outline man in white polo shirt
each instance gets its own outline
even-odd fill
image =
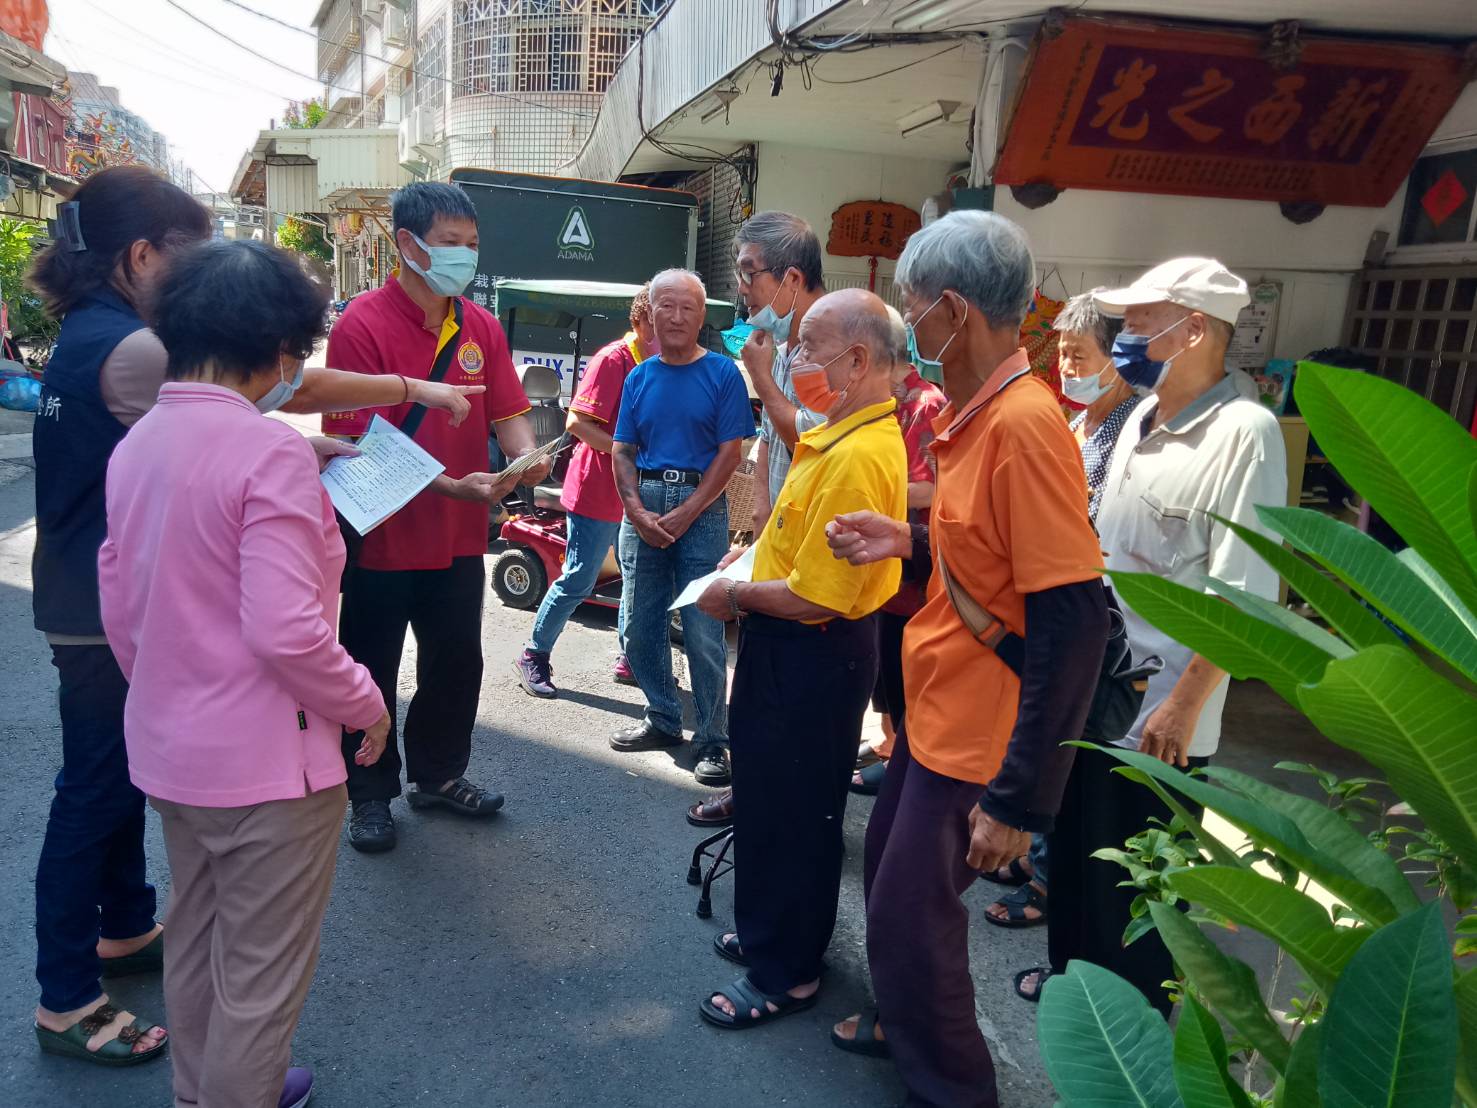
[[[1257,505],[1283,506],[1287,501],[1286,449],[1275,417],[1257,401],[1242,397],[1224,364],[1238,312],[1249,302],[1246,283],[1214,259],[1189,257],[1162,263],[1127,288],[1099,293],[1095,299],[1103,313],[1124,318],[1124,329],[1112,346],[1115,369],[1127,383],[1150,394],[1134,409],[1116,443],[1097,520],[1108,571],[1149,573],[1201,590],[1208,575],[1273,601],[1279,587],[1276,573],[1214,516],[1265,531],[1254,512]],[[1115,864],[1090,857],[1099,848],[1121,847],[1126,838],[1147,828],[1151,816],[1170,817],[1151,791],[1109,771],[1117,762],[1098,752],[1079,753],[1049,845],[1052,862],[1052,903],[1049,924],[1050,969],[1060,973],[1073,958],[1098,963],[1132,982],[1167,1016],[1170,1004],[1161,983],[1173,975],[1169,954],[1154,931],[1124,948],[1122,940],[1135,890],[1117,888],[1124,872]],[[1159,630],[1123,604],[1128,637],[1135,659],[1158,654],[1166,665],[1150,682],[1142,711],[1122,744],[1183,768],[1204,765],[1218,747],[1228,674]],[[1017,989],[1026,999],[1036,999],[1045,966],[1018,974]]]

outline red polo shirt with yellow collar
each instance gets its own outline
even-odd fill
[[[489,436],[494,423],[529,411],[529,403],[514,370],[504,332],[491,312],[460,297],[463,316],[460,349],[443,380],[452,385],[485,385],[487,392],[470,396],[471,412],[459,426],[452,428],[447,412],[428,410],[415,435],[415,442],[444,465],[447,477],[456,478],[490,468]],[[325,363],[331,368],[370,374],[398,374],[407,378],[427,380],[438,352],[458,335],[451,312],[438,330],[427,329],[425,315],[393,277],[383,287],[355,297],[330,333]],[[488,504],[454,500],[427,489],[365,537],[357,564],[364,569],[384,571],[446,569],[456,557],[486,554],[490,511]],[[336,435],[362,435],[376,413],[400,427],[413,405],[325,414],[323,432]]]

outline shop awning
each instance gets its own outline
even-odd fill
[[[642,285],[570,280],[499,279],[495,285],[496,311],[499,316],[510,310],[518,310],[521,321],[536,325],[564,326],[579,318],[594,316],[613,317],[626,314]],[[710,299],[707,303],[706,323],[719,329],[731,326],[736,314],[732,302]]]
[[[232,194],[246,201],[248,191],[260,191],[260,203],[279,214],[313,213],[327,215],[351,211],[387,211],[390,192],[413,179],[398,163],[396,130],[387,128],[288,128],[261,132],[238,171]]]

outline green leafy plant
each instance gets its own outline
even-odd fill
[[[295,129],[308,129],[317,127],[327,115],[326,103],[318,99],[310,99],[306,101],[291,101],[285,110],[283,122],[285,127]]]
[[[1310,765],[1282,767],[1315,774],[1326,796],[1323,804],[1219,766],[1188,776],[1138,752],[1107,748],[1122,772],[1165,798],[1175,816],[1102,855],[1121,862],[1141,894],[1127,938],[1154,927],[1176,960],[1182,1006],[1173,1036],[1133,988],[1097,967],[1075,963],[1044,986],[1039,1026],[1043,1057],[1064,1106],[1103,1104],[1103,1089],[1119,1090],[1112,1102],[1160,1108],[1270,1104],[1280,1108],[1477,1104],[1477,971],[1461,961],[1477,950],[1477,915],[1460,918],[1453,943],[1441,914],[1471,910],[1477,892],[1477,443],[1451,418],[1411,391],[1376,377],[1305,362],[1298,369],[1295,394],[1313,435],[1341,473],[1410,545],[1398,555],[1348,525],[1309,510],[1259,507],[1260,521],[1287,544],[1228,523],[1304,597],[1326,628],[1216,581],[1206,593],[1149,575],[1114,574],[1115,589],[1138,613],[1238,678],[1263,680],[1308,717],[1324,735],[1377,767],[1401,802],[1390,810],[1369,794],[1382,783],[1367,778],[1340,780]],[[1274,1011],[1249,965],[1221,951],[1206,930],[1221,925],[1261,933],[1278,947],[1277,970],[1295,965],[1302,983],[1286,1014]],[[1196,804],[1221,816],[1247,838],[1235,851],[1208,833],[1192,810]]]
[[[276,233],[277,246],[326,262],[331,262],[333,258],[333,247],[327,242],[322,226],[294,217],[288,217],[279,226]]]
[[[32,259],[41,225],[30,221],[0,218],[0,295],[9,309],[9,325],[12,332],[21,337],[53,335],[57,327],[46,316],[40,301],[23,283]]]

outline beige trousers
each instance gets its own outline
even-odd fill
[[[276,1108],[291,1055],[291,1043],[319,956],[321,927],[330,893],[347,794],[342,785],[301,798],[233,808],[203,808],[150,798],[161,817],[172,878],[172,893],[168,910],[164,986],[176,1108]]]

